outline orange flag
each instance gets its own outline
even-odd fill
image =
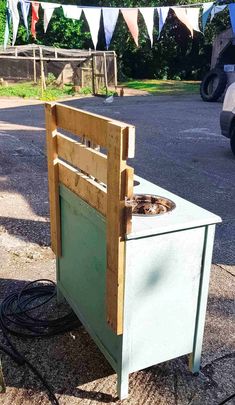
[[[32,2],[32,12],[31,27],[31,31],[32,35],[36,40],[36,31],[35,26],[37,22],[39,19],[38,13],[39,9],[39,3],[35,2]]]
[[[122,9],[121,10],[122,14],[128,27],[137,46],[138,46],[138,39],[139,31],[137,22],[138,14],[138,8],[124,8]]]

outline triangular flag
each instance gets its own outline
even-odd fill
[[[187,14],[187,9],[183,7],[171,7],[175,13],[178,19],[188,28],[190,32],[192,37],[193,37],[193,28]]]
[[[95,7],[87,7],[83,8],[83,11],[87,20],[89,26],[92,39],[94,46],[95,50],[97,45],[98,39],[98,34],[100,26],[101,10],[101,8]]]
[[[137,22],[138,14],[138,8],[122,8],[121,11],[123,15],[125,21],[128,27],[137,46],[138,46],[138,39],[139,31]]]
[[[235,4],[233,3],[234,4],[229,4],[229,11],[232,28],[234,34],[235,32]]]
[[[7,3],[6,18],[6,22],[4,38],[4,49],[6,49],[9,37],[9,31],[10,27],[9,29],[11,22],[11,13],[8,7],[9,5],[8,1]]]
[[[189,7],[187,8],[186,9],[186,13],[189,21],[193,29],[193,30],[198,31],[200,32],[199,23],[199,19],[200,7],[195,8]]]
[[[169,7],[157,7],[157,9],[159,17],[159,31],[158,38],[159,40],[160,36],[162,29],[164,25],[169,12]]]
[[[39,9],[39,3],[35,2],[30,3],[32,4],[32,11],[31,28],[31,32],[32,36],[36,39],[36,31],[35,27],[37,22],[39,19],[38,13]]]
[[[8,0],[8,9],[10,13],[12,21],[13,27],[13,33],[12,42],[12,46],[14,46],[16,39],[18,30],[19,22],[18,2],[18,0]]]
[[[224,10],[227,6],[228,5],[223,5],[219,6],[215,5],[212,8],[211,12],[211,16],[210,21],[212,21],[215,15],[220,12]]]
[[[75,20],[79,20],[81,16],[82,10],[82,8],[78,6],[74,5],[62,5],[63,10],[65,18],[71,18]]]
[[[53,3],[49,3],[43,2],[41,5],[44,11],[44,32],[46,33],[48,26],[49,23],[54,11],[54,9],[60,7],[60,4]]]
[[[207,21],[212,9],[214,3],[212,2],[206,2],[208,3],[203,3],[202,21],[202,28],[203,32],[204,32]]]
[[[117,21],[119,13],[119,8],[108,8],[104,7],[103,9],[102,7],[103,19],[104,29],[106,44],[107,49],[109,47]]]
[[[153,35],[154,17],[154,7],[143,7],[145,8],[140,7],[139,10],[141,13],[144,19],[146,25],[150,40],[151,44],[151,47],[153,44]]]
[[[27,33],[28,35],[28,16],[30,7],[30,3],[25,1],[26,0],[20,0],[22,14],[24,23]]]

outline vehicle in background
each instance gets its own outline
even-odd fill
[[[200,88],[200,93],[203,100],[209,102],[213,102],[217,101],[220,97],[224,95],[227,87],[235,81],[235,35],[231,28],[224,31],[217,35],[213,43],[210,71],[206,73],[201,83]]]
[[[226,92],[223,104],[223,109],[220,115],[220,120],[221,134],[230,139],[230,143],[233,154],[235,155],[235,82],[229,86]]]

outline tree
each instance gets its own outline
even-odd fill
[[[190,37],[188,29],[177,19],[173,11],[171,11],[162,32],[160,40],[157,40],[158,15],[155,13],[154,45],[151,47],[144,21],[140,14],[138,20],[140,31],[138,49],[136,46],[121,15],[119,17],[110,48],[118,53],[119,73],[121,80],[127,77],[136,78],[164,78],[199,79],[209,69],[212,41],[216,34],[227,28],[229,24],[228,12],[224,12],[217,15],[212,22],[207,25],[205,36],[200,33],[195,33],[194,38]],[[64,17],[62,7],[54,10],[46,35],[43,31],[43,12],[40,8],[40,19],[36,26],[37,34],[36,43],[59,47],[85,49],[93,47],[88,25],[84,18],[74,22]],[[68,4],[123,7],[160,6],[195,3],[195,0],[121,0],[88,0],[61,0],[60,4]],[[0,4],[0,41],[3,42],[5,22],[5,14],[6,0],[2,0]],[[24,44],[35,41],[32,37],[28,38],[21,20],[16,44]],[[104,34],[102,24],[99,34],[98,49],[105,49]],[[45,0],[50,3],[57,0]]]

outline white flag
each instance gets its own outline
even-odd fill
[[[47,3],[43,2],[45,3],[41,3],[41,5],[44,11],[44,32],[46,33],[48,26],[49,23],[55,8],[61,7],[60,6],[59,4],[51,3]]]
[[[79,20],[81,16],[82,10],[82,8],[78,6],[74,5],[62,5],[63,10],[65,18],[70,18],[75,20]]]
[[[159,17],[159,33],[158,38],[160,38],[160,36],[162,29],[164,25],[169,12],[169,7],[157,7],[157,9]]]
[[[189,7],[185,9],[188,17],[188,19],[193,29],[193,30],[198,31],[200,32],[199,23],[199,19],[200,7],[196,8]]]
[[[117,21],[119,13],[119,8],[103,7],[105,8],[102,8],[103,17],[104,29],[106,44],[107,49],[109,47]]]
[[[98,39],[98,34],[100,26],[101,10],[101,8],[95,7],[86,7],[82,9],[84,10],[83,11],[87,20],[89,26],[92,39],[95,50],[97,45]]]
[[[146,7],[142,8],[143,7],[139,8],[139,10],[141,13],[144,19],[147,29],[151,43],[151,47],[153,44],[153,35],[154,17],[154,7]]]
[[[8,0],[8,8],[10,12],[12,20],[13,26],[13,31],[12,46],[14,46],[16,39],[18,31],[19,21],[18,4],[18,0]]]

